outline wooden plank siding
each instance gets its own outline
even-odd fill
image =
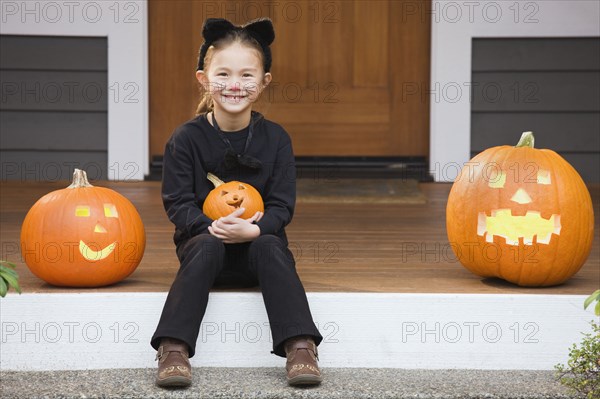
[[[573,165],[587,182],[600,182],[600,38],[492,38],[488,39],[473,39],[472,79],[471,154],[474,155],[494,145],[515,145],[523,131],[534,131],[537,148],[548,148],[557,152]]]

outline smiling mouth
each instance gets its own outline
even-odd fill
[[[114,250],[116,246],[117,242],[114,242],[106,247],[98,251],[93,250],[86,244],[81,240],[80,241],[79,246],[79,250],[81,254],[86,260],[91,261],[98,261],[104,259],[110,255]]]
[[[230,100],[236,102],[238,102],[247,97],[246,95],[228,95],[222,94],[222,97],[226,99],[226,100]]]
[[[511,209],[500,209],[492,211],[492,216],[487,216],[484,212],[480,212],[478,218],[477,234],[485,237],[486,242],[493,243],[493,236],[503,237],[508,245],[519,246],[519,238],[522,238],[524,245],[532,245],[535,237],[538,244],[549,244],[553,233],[560,236],[561,226],[560,215],[553,214],[550,218],[546,219],[541,216],[540,212],[533,211],[529,211],[523,216],[513,216]]]

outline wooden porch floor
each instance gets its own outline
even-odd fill
[[[297,269],[307,291],[320,292],[470,293],[517,294],[590,294],[600,286],[600,185],[590,186],[596,216],[594,245],[587,262],[576,276],[561,286],[539,289],[521,288],[497,279],[483,279],[468,272],[452,255],[445,232],[445,205],[451,184],[425,183],[419,186],[427,198],[427,204],[298,204],[294,220],[287,230],[291,249],[297,259]],[[17,263],[23,292],[163,292],[168,290],[178,268],[172,240],[173,227],[166,217],[160,198],[160,182],[143,182],[127,183],[103,182],[96,184],[114,189],[129,198],[140,212],[146,228],[147,240],[146,252],[140,265],[132,275],[121,283],[98,289],[74,289],[53,287],[34,277],[22,261],[18,249],[20,226],[28,210],[36,200],[48,192],[68,186],[65,182],[39,183],[6,181],[1,183],[0,225],[1,257]]]

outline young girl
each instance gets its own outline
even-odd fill
[[[287,380],[292,385],[318,384],[322,381],[317,362],[317,347],[322,338],[312,319],[305,292],[296,272],[293,256],[289,250],[284,227],[292,220],[295,203],[295,165],[290,138],[283,128],[250,109],[270,80],[271,52],[269,46],[274,40],[273,26],[269,19],[255,20],[244,26],[235,26],[225,19],[207,19],[203,28],[204,42],[200,49],[196,76],[206,94],[199,106],[197,117],[177,128],[166,145],[163,168],[162,199],[168,216],[175,226],[174,240],[180,268],[167,297],[159,323],[150,343],[157,350],[158,372],[156,381],[159,386],[187,386],[191,384],[191,368],[188,358],[194,355],[199,329],[207,306],[210,288],[216,285],[260,286],[268,315],[273,342],[273,353],[286,358]],[[227,216],[212,221],[202,211],[203,200],[214,187],[206,177],[209,171],[226,181],[234,180],[249,183],[261,193],[265,206],[264,214],[259,212],[247,219],[240,218],[245,208],[240,208]]]

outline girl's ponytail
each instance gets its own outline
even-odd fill
[[[201,97],[202,97],[197,107],[196,112],[195,111],[196,116],[206,113],[210,112],[213,110],[214,106],[212,98],[208,93],[204,92],[204,88],[201,88]]]

